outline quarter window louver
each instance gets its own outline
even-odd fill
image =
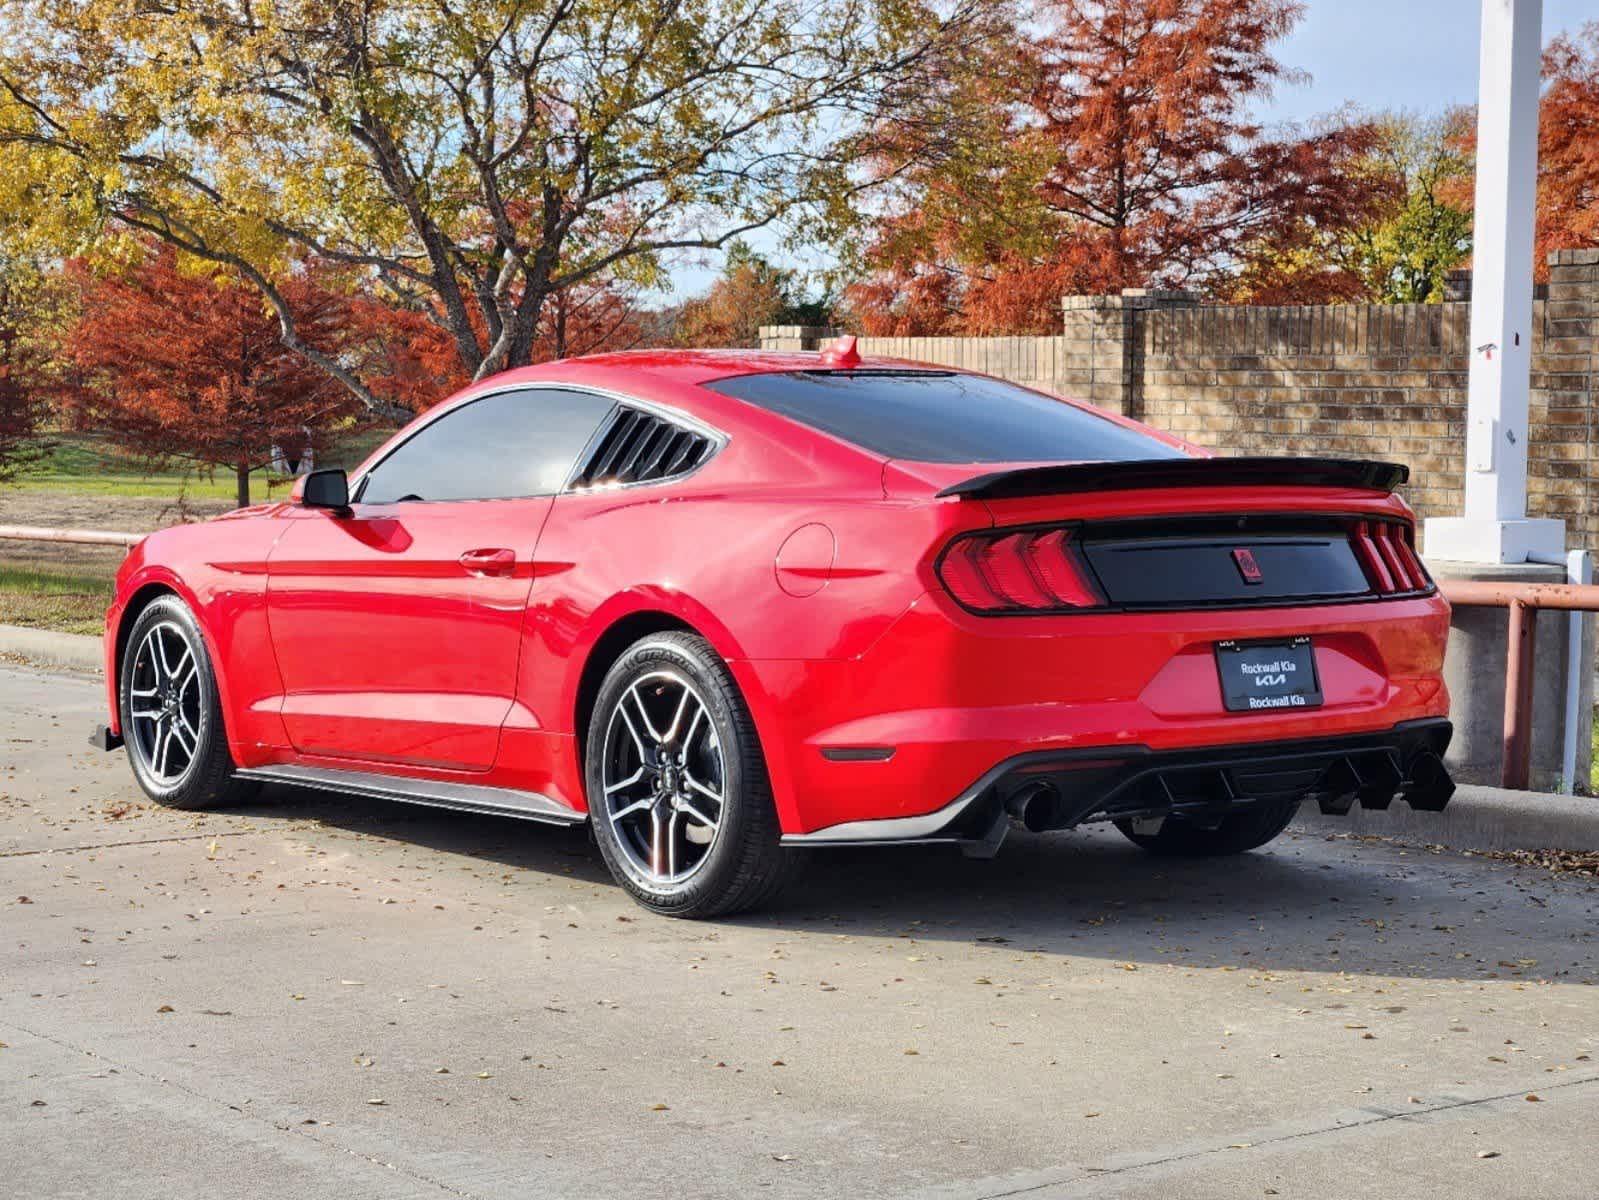
[[[574,482],[578,488],[657,481],[687,472],[703,462],[713,445],[709,438],[656,415],[631,408],[621,408],[587,463]]]

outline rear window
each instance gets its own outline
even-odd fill
[[[1186,457],[1162,441],[1052,397],[999,380],[955,373],[874,371],[806,372],[738,376],[710,383],[708,388],[775,412],[887,457],[925,462],[1122,461]]]

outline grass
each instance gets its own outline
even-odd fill
[[[12,486],[29,491],[65,491],[93,495],[174,497],[183,494],[195,499],[229,499],[236,493],[232,476],[222,472],[210,477],[190,465],[174,465],[164,470],[151,470],[146,463],[91,435],[66,434],[50,439],[53,444],[42,459],[21,469]]]
[[[25,491],[68,491],[83,495],[174,498],[181,495],[193,500],[233,500],[237,488],[231,470],[214,470],[178,460],[161,469],[152,469],[148,463],[123,451],[99,435],[71,433],[50,436],[50,447],[42,459],[21,469],[11,486]],[[320,465],[354,468],[393,432],[388,429],[357,430],[332,441]],[[254,502],[285,497],[289,480],[263,470],[252,473],[251,494]]]
[[[98,636],[103,630],[105,611],[112,597],[113,581],[111,574],[42,567],[20,567],[0,564],[0,623]]]
[[[1596,707],[1591,732],[1591,758],[1589,795],[1599,796],[1599,707]]]

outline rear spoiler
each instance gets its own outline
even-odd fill
[[[1409,469],[1404,465],[1379,461],[1318,458],[1263,457],[1215,457],[1211,458],[1183,458],[1049,465],[992,472],[943,488],[936,496],[975,499],[996,499],[1117,490],[1239,486],[1290,486],[1356,488],[1390,493],[1409,479]]]

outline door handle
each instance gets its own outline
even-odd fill
[[[516,556],[514,550],[502,548],[471,549],[461,554],[458,561],[462,567],[472,574],[506,576],[513,574],[516,563]]]

